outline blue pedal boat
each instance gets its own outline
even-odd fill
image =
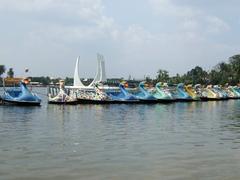
[[[240,90],[238,86],[234,86],[233,85],[232,90],[234,93],[237,99],[239,99],[240,97]]]
[[[144,81],[142,82],[140,82],[138,87],[140,91],[141,92],[136,93],[135,96],[138,99],[143,102],[150,103],[157,103],[158,101],[158,99],[153,96],[153,94],[146,89],[145,90],[146,82]]]
[[[214,91],[212,92],[218,93],[220,99],[223,100],[227,100],[228,99],[228,95],[227,92],[224,91],[220,86],[216,85],[214,85],[212,89]]]
[[[194,101],[192,97],[186,92],[184,88],[184,84],[183,83],[179,83],[181,84],[178,84],[176,88],[176,92],[175,96],[176,100],[181,102],[190,101]]]
[[[125,89],[124,84],[120,83],[119,86],[120,92],[117,93],[107,92],[107,95],[112,99],[113,103],[139,103],[140,101],[136,96],[130,93]]]
[[[156,84],[155,87],[155,91],[153,92],[152,93],[154,97],[159,101],[157,102],[168,103],[176,101],[176,99],[172,93],[169,89],[167,84],[165,83],[160,82]]]
[[[22,80],[19,84],[19,87],[13,87],[9,89],[6,90],[5,88],[4,93],[1,98],[4,104],[20,105],[27,106],[38,106],[41,104],[41,100],[37,94],[31,92],[28,88],[25,82],[23,81]]]

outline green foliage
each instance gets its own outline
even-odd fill
[[[236,83],[235,84],[239,83],[240,77],[240,55],[237,55],[230,57],[229,60],[231,68],[232,74],[231,72],[232,83]]]
[[[7,75],[9,78],[13,78],[14,77],[14,73],[13,68],[9,68],[8,73],[7,71]]]
[[[170,78],[169,83],[170,84],[178,84],[182,82],[183,82],[182,79],[182,77],[178,74],[176,74],[176,75]]]
[[[159,82],[168,82],[169,80],[169,72],[165,70],[159,69],[157,73],[157,78],[155,79]]]
[[[74,82],[73,78],[66,77],[65,80],[65,85],[69,86],[72,85],[73,85],[73,80]]]
[[[192,85],[199,84],[219,84],[223,85],[227,83],[231,85],[235,85],[239,83],[240,77],[240,55],[235,55],[231,57],[230,57],[228,61],[226,62],[221,62],[216,65],[210,72],[205,71],[202,67],[197,66],[181,76],[181,75],[177,74],[176,76],[170,77],[169,76],[167,71],[165,70],[159,70],[157,76],[155,80],[155,82],[167,82],[171,84],[177,84],[182,82],[186,84],[194,84]]]
[[[50,77],[46,76],[48,77],[42,77],[44,76],[40,77],[30,77],[31,81],[34,82],[38,82],[44,85],[48,85],[52,82],[51,81]]]
[[[232,72],[231,65],[227,63],[223,62],[219,62],[221,63],[217,64],[209,74],[212,84],[222,84],[222,85],[227,83],[231,83],[232,77]]]
[[[196,66],[196,67],[189,71],[187,73],[185,76],[186,79],[184,80],[187,81],[187,84],[206,84],[208,76],[208,73],[207,72],[203,70],[204,69],[198,66]]]
[[[153,80],[148,76],[147,77],[146,75],[145,80],[147,83],[152,83]]]
[[[0,84],[2,87],[2,77],[1,79],[2,74],[4,74],[6,69],[4,65],[0,65]]]
[[[0,78],[4,72],[5,73],[6,68],[5,67],[4,65],[0,65]]]
[[[198,66],[195,67],[186,73],[181,76],[180,74],[176,74],[175,76],[170,77],[168,71],[161,69],[157,72],[157,74],[156,79],[151,79],[150,77],[146,77],[146,81],[150,83],[165,82],[172,84],[176,84],[180,83],[191,84],[195,85],[196,84],[219,84],[223,85],[227,83],[231,85],[235,85],[239,83],[240,83],[240,54],[231,57],[225,62],[221,62],[216,65],[213,69],[208,72],[203,69],[202,67]],[[41,76],[43,77],[31,77],[31,81],[34,82],[38,82],[44,85],[55,84],[59,82],[60,78],[52,79],[49,76],[45,77]],[[66,77],[65,80],[65,84],[68,85],[73,85],[73,78]],[[9,70],[7,73],[8,77],[14,77],[14,73],[13,68],[9,68]],[[6,69],[4,65],[0,65],[0,78],[4,72],[5,73]],[[1,77],[0,79],[0,85],[1,83]],[[118,81],[120,82],[119,78]]]

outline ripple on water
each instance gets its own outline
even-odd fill
[[[196,179],[240,179],[240,112],[239,107],[240,101],[234,101],[185,103],[145,105],[93,105],[63,106],[45,105],[36,108],[10,107],[0,106],[0,179],[44,179],[66,179],[70,180],[81,179],[167,179],[185,180]]]

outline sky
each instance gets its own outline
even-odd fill
[[[155,77],[158,70],[163,69],[168,70],[171,76],[177,73],[182,74],[198,65],[208,70],[221,61],[225,61],[231,56],[240,53],[240,38],[239,34],[240,26],[239,0],[124,0],[0,0],[0,64],[4,64],[8,68],[13,67],[17,76],[23,76],[25,67],[30,69],[29,75],[34,76],[67,77],[73,77],[75,62],[80,55],[80,77],[93,77],[96,71],[97,53],[103,54],[105,59],[107,78],[126,77],[130,75],[135,78],[142,78],[146,76]]]

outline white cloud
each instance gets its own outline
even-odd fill
[[[234,48],[227,45],[222,45],[208,39],[213,34],[222,35],[220,34],[230,30],[229,25],[218,17],[209,14],[190,6],[177,5],[174,0],[149,0],[153,10],[155,11],[154,17],[159,24],[165,23],[166,28],[152,31],[143,20],[136,23],[132,22],[124,26],[115,19],[113,14],[110,16],[105,13],[106,8],[101,0],[0,0],[0,9],[13,15],[16,22],[20,19],[17,18],[23,16],[20,22],[25,21],[26,26],[23,33],[16,28],[8,27],[10,35],[17,33],[19,37],[24,37],[19,45],[24,44],[19,48],[14,41],[8,41],[9,47],[4,41],[0,42],[0,47],[2,51],[10,49],[18,54],[18,58],[21,60],[22,64],[32,62],[32,57],[36,57],[33,67],[35,66],[35,71],[42,72],[62,73],[71,74],[75,62],[65,63],[67,58],[74,61],[76,56],[83,54],[83,59],[91,59],[95,58],[95,53],[100,52],[106,55],[107,64],[107,71],[110,76],[128,76],[128,73],[141,78],[145,74],[154,75],[159,68],[170,70],[172,72],[184,72],[193,66],[193,64],[206,66],[206,61],[212,62],[210,58],[217,57],[219,54],[232,52]],[[6,53],[2,59],[6,59],[6,63],[11,62],[14,64],[10,53]],[[90,62],[91,68],[84,68],[92,74],[92,66],[95,66],[95,60]],[[56,65],[63,66],[61,72],[57,69],[53,71]],[[53,61],[47,67],[43,64]],[[130,15],[133,12],[123,12]],[[39,70],[40,65],[45,69]],[[167,27],[170,22],[171,27]],[[4,27],[9,26],[6,23]]]
[[[0,3],[0,7],[2,10],[9,11],[16,11],[22,13],[31,13],[35,14],[39,13],[41,14],[46,13],[46,12],[55,14],[59,16],[66,16],[71,17],[75,16],[82,19],[94,21],[98,21],[99,18],[102,18],[102,12],[103,8],[102,1],[100,0],[1,0]]]
[[[195,20],[186,20],[185,22],[184,20],[182,27],[183,25],[183,29],[188,30],[192,30],[192,31],[200,29],[199,28],[199,23]]]
[[[224,32],[230,30],[230,26],[220,18],[213,15],[210,15],[196,8],[191,6],[181,5],[174,3],[174,0],[149,0],[149,2],[156,14],[160,16],[164,15],[165,16],[176,19],[178,23],[175,25],[178,25],[180,30],[188,31],[201,32],[201,34],[206,33],[219,33]]]
[[[213,33],[218,33],[228,31],[230,30],[230,26],[225,22],[219,18],[217,17],[212,16],[208,16],[207,18],[206,16],[206,21],[208,24],[208,29],[207,27],[208,32]]]
[[[0,3],[0,9],[9,12],[28,13],[32,15],[38,14],[38,21],[35,22],[34,15],[30,23],[34,26],[29,30],[29,34],[32,38],[37,37],[35,38],[51,39],[66,42],[84,40],[92,40],[107,36],[110,34],[114,34],[116,25],[113,18],[105,16],[103,12],[104,7],[101,0],[36,0],[2,0]],[[46,12],[50,17],[54,15],[56,17],[52,19],[45,16]],[[70,21],[75,20],[72,22]]]
[[[197,9],[192,9],[191,7],[185,6],[181,6],[177,5],[171,0],[149,0],[150,4],[153,8],[156,14],[168,16],[177,16],[181,18],[187,18],[192,17],[199,13]]]

